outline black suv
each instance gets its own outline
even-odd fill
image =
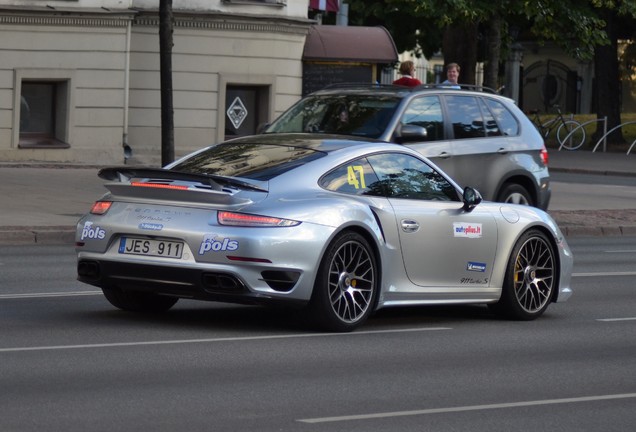
[[[460,184],[478,189],[487,200],[532,205],[545,210],[548,206],[551,194],[547,164],[548,155],[542,138],[532,123],[511,99],[471,86],[454,89],[440,85],[423,85],[418,87],[341,85],[315,92],[300,100],[265,129],[263,133],[305,132],[359,136],[408,145],[433,161]]]

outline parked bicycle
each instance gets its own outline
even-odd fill
[[[542,121],[537,110],[531,110],[530,112],[533,116],[531,119],[544,139],[548,138],[552,130],[556,128],[556,137],[560,147],[569,150],[575,150],[579,148],[585,143],[586,137],[586,133],[584,128],[578,121],[571,119],[566,119],[563,115],[558,105],[554,105],[556,112],[554,117],[546,121]]]

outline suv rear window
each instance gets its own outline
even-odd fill
[[[489,98],[483,98],[486,104],[494,116],[503,134],[507,136],[515,136],[519,134],[519,125],[517,120],[509,110],[500,102]]]
[[[493,136],[500,135],[497,125],[492,115],[484,116],[477,97],[465,96],[447,96],[446,101],[448,109],[450,121],[452,125],[453,133],[455,139],[477,138],[488,136]]]

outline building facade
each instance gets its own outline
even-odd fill
[[[158,0],[0,0],[0,161],[68,163],[105,165],[126,162],[158,166],[161,152],[161,110]],[[173,0],[173,42],[172,65],[175,142],[175,155],[179,156],[227,138],[255,132],[259,124],[273,119],[302,95],[302,55],[306,36],[313,21],[307,19],[308,0]]]

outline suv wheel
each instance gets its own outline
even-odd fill
[[[505,184],[498,196],[497,201],[507,203],[515,204],[528,205],[532,206],[536,204],[534,204],[529,192],[522,186],[517,184]]]

